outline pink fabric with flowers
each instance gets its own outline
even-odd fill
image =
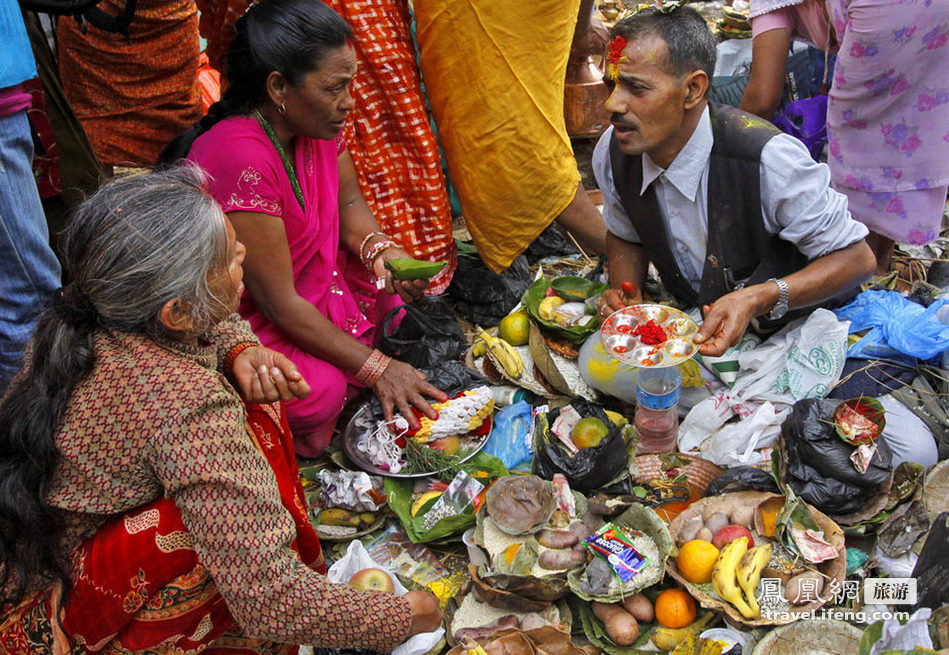
[[[828,109],[829,151],[828,161],[834,186],[849,197],[852,215],[874,231],[899,242],[919,244],[932,241],[939,233],[949,180],[949,79],[944,71],[949,60],[949,3],[926,0],[807,0],[799,4],[777,8],[751,20],[755,35],[781,26],[820,45],[824,41],[822,20],[817,20],[825,8],[837,35],[839,47]],[[761,10],[761,0],[752,0],[752,15]]]
[[[294,143],[294,164],[306,206],[305,213],[295,196],[283,164],[273,144],[254,118],[235,117],[221,121],[195,141],[187,158],[202,166],[212,177],[210,192],[226,213],[236,211],[257,212],[282,218],[291,255],[294,283],[297,293],[311,303],[340,329],[365,344],[373,344],[379,315],[399,300],[382,293],[378,303],[364,267],[344,251],[339,250],[338,156],[346,147],[341,137],[334,142],[297,136]],[[299,454],[313,456],[321,452],[330,438],[337,417],[347,397],[347,389],[354,381],[351,375],[299,348],[257,309],[246,291],[239,309],[263,344],[288,356],[298,367],[313,389],[310,397],[287,403],[289,421],[294,433]],[[244,243],[252,251],[254,242]]]
[[[923,244],[938,236],[949,182],[949,77],[945,74],[949,57],[949,3],[926,0],[827,0],[827,7],[840,44],[828,110],[829,162],[834,184],[851,199],[851,213],[872,230],[900,242]]]

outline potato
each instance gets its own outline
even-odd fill
[[[785,586],[784,592],[784,596],[787,601],[793,604],[798,605],[813,602],[818,600],[824,585],[824,576],[815,571],[807,571],[792,577]],[[812,580],[815,582],[804,582],[807,580]]]
[[[752,526],[755,508],[754,506],[741,505],[734,508],[731,513],[731,523],[737,525],[749,528]]]
[[[618,603],[611,604],[596,602],[592,604],[594,614],[603,622],[609,636],[618,646],[629,646],[635,642],[639,634],[639,626],[637,620]]]
[[[714,535],[709,528],[704,526],[696,533],[694,538],[710,542],[712,541]]]
[[[640,622],[651,623],[654,619],[655,615],[653,605],[645,595],[641,593],[637,593],[625,598],[622,602],[624,609]]]
[[[554,530],[547,528],[540,531],[537,535],[537,539],[540,544],[546,547],[554,549],[564,549],[569,548],[577,544],[579,538],[574,532],[567,530]]]
[[[539,555],[538,562],[539,566],[545,569],[558,571],[569,570],[580,566],[586,562],[586,551],[557,549],[555,550],[546,550]]]
[[[729,524],[729,519],[727,515],[722,512],[713,512],[705,521],[705,525],[713,535]]]
[[[698,532],[704,525],[702,518],[699,516],[695,516],[688,521],[680,530],[677,536],[677,540],[680,545],[692,540],[695,539]]]

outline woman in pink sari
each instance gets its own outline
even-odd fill
[[[895,242],[921,244],[934,240],[939,234],[949,183],[949,79],[944,72],[949,61],[949,3],[916,0],[751,0],[751,20],[753,32],[753,67],[741,108],[770,119],[777,106],[790,39],[798,35],[838,55],[828,103],[829,165],[834,186],[848,197],[852,214],[871,229],[867,241],[877,256],[878,274],[888,270]]]
[[[424,290],[428,281],[396,282],[384,267],[386,259],[409,256],[380,230],[359,189],[353,163],[340,133],[353,103],[349,88],[357,67],[349,26],[320,0],[265,0],[253,5],[239,21],[228,59],[228,88],[221,102],[214,106],[195,133],[184,134],[167,152],[191,147],[187,158],[202,166],[213,178],[210,191],[228,216],[248,250],[244,265],[246,289],[239,310],[265,345],[288,356],[314,388],[309,398],[288,403],[288,414],[298,454],[311,457],[323,452],[346,400],[360,387],[371,387],[390,419],[395,409],[414,423],[411,406],[434,418],[434,412],[423,395],[445,400],[444,394],[424,381],[424,376],[408,364],[390,359],[373,348],[381,318],[402,299],[412,300]]]

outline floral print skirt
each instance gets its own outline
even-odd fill
[[[939,0],[827,0],[828,10],[840,43],[828,110],[829,160],[834,185],[850,198],[852,215],[874,231],[902,243],[927,243],[939,234],[949,181],[949,76],[945,75],[949,59],[949,3]]]

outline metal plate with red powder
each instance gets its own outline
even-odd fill
[[[604,321],[601,334],[603,346],[613,357],[626,364],[636,367],[664,367],[676,365],[691,358],[698,350],[692,339],[698,328],[697,323],[682,311],[657,304],[641,304],[627,307],[615,312]]]

